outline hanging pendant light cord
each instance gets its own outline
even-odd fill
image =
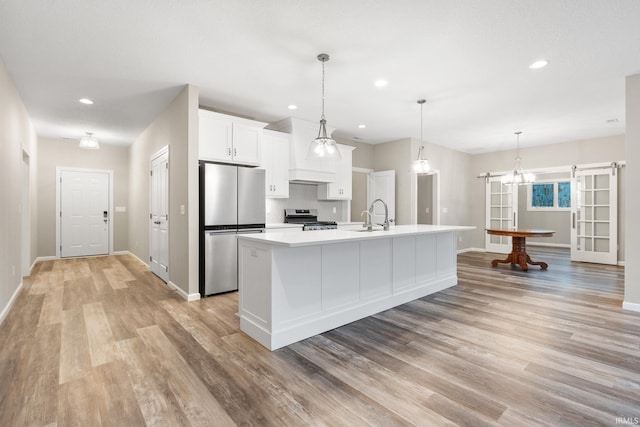
[[[322,93],[321,114],[321,119],[325,121],[325,112],[324,114],[325,106],[325,64],[326,60],[322,59],[322,90],[321,95]]]

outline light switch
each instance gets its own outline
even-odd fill
[[[430,209],[428,208],[430,207],[426,207],[425,209],[425,213],[428,214],[429,214]]]
[[[337,212],[337,208],[335,207],[333,207],[333,213],[335,214]]]
[[[115,207],[115,212],[126,212],[126,207],[124,206],[119,206]]]
[[[443,209],[442,207],[442,213],[446,214],[447,212],[448,214],[448,208],[444,207]]]

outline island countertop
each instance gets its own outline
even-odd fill
[[[428,225],[398,225],[390,227],[390,230],[385,231],[379,226],[374,227],[374,231],[339,230],[323,230],[292,232],[269,232],[269,233],[238,235],[238,239],[249,240],[266,244],[290,247],[295,247],[363,240],[398,237],[402,236],[426,234],[471,230],[477,228],[473,226]]]

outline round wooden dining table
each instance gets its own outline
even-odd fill
[[[528,271],[528,264],[533,265],[539,265],[543,271],[548,268],[548,264],[544,262],[537,262],[532,260],[526,251],[526,237],[551,237],[555,232],[554,230],[536,229],[486,229],[487,233],[491,235],[506,236],[512,237],[512,251],[505,260],[496,259],[491,262],[493,267],[496,267],[498,263],[510,263],[513,265],[517,264],[521,267],[523,271]]]

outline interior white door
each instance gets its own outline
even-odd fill
[[[109,253],[109,230],[110,224],[109,201],[109,172],[104,172],[62,170],[60,174],[60,257],[67,257],[99,255]]]
[[[571,204],[572,215],[571,234],[571,260],[578,261],[607,264],[617,264],[617,176],[615,168],[581,170],[576,171],[572,179]]]
[[[486,206],[485,225],[487,229],[515,229],[518,225],[518,193],[519,185],[503,184],[500,177],[488,177],[486,184]],[[504,253],[510,253],[512,248],[511,237],[486,234],[486,239],[485,248],[487,252]]]
[[[150,181],[150,240],[149,244],[150,258],[150,270],[164,281],[168,283],[169,277],[169,240],[168,232],[169,228],[168,205],[169,173],[168,150],[164,149],[153,158],[151,162]]]
[[[368,176],[367,207],[370,207],[372,202],[377,199],[381,199],[387,204],[388,210],[388,216],[390,220],[395,220],[395,170],[388,170],[390,171],[371,172]],[[379,202],[375,204],[372,216],[372,222],[375,224],[383,224],[385,216],[384,206]]]

